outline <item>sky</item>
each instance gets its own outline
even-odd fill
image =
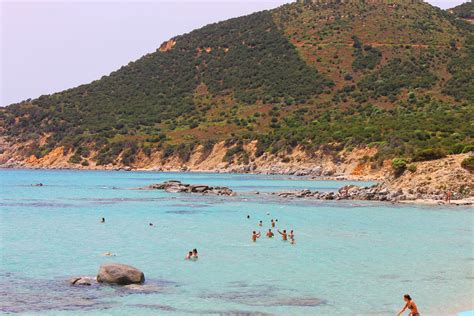
[[[0,0],[0,107],[6,105],[42,95],[56,92],[95,80],[148,53],[155,51],[161,43],[174,36],[189,32],[210,23],[216,22],[262,10],[274,8],[292,0],[170,0],[162,1],[142,0],[138,1],[102,0],[76,0],[72,1],[60,0]],[[427,0],[432,4],[442,8],[449,8],[464,2],[466,0]]]

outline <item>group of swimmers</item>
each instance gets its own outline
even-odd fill
[[[418,311],[417,306],[410,296],[407,293],[404,297],[405,305],[401,311],[396,315],[399,316],[408,308],[410,311],[409,316],[420,316]],[[282,236],[282,241],[287,241],[289,237],[291,244],[295,244],[294,232],[292,229],[288,235],[286,230],[281,231],[277,229],[278,233]],[[191,251],[189,251],[184,260],[189,260],[196,261],[198,258],[198,252],[196,248]],[[253,231],[252,236],[252,241],[255,242],[261,237],[261,232]],[[270,228],[266,234],[266,237],[273,238],[274,234]],[[274,229],[278,220],[278,219],[271,219],[271,225]],[[114,256],[116,255],[110,252],[107,252],[102,255],[105,256]],[[262,227],[263,225],[263,220],[259,220],[259,226]],[[100,222],[105,224],[105,218],[102,217]],[[149,226],[154,226],[153,223],[149,223]],[[250,215],[247,215],[247,219],[250,219]],[[269,215],[269,213],[266,214]]]
[[[281,231],[277,229],[277,232],[282,236],[282,240],[287,242],[289,238],[291,244],[295,244],[294,232],[292,229],[289,234],[288,234],[286,230]],[[259,231],[260,232],[253,231],[252,234],[252,241],[256,243],[257,239],[261,237],[261,232]],[[269,228],[267,234],[266,232],[266,237],[268,238],[272,238],[274,237],[274,233],[273,233],[271,228]],[[276,224],[278,221],[278,219],[271,219],[270,223],[271,223],[272,228],[275,228]],[[260,220],[258,225],[261,227],[263,226],[263,222],[264,221]],[[250,217],[248,214],[247,218],[249,219]]]
[[[189,251],[185,258],[185,260],[197,260],[198,258],[198,252],[196,248],[191,251]]]

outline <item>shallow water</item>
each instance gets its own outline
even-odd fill
[[[402,294],[411,293],[423,314],[444,315],[472,308],[474,274],[473,207],[432,207],[363,202],[290,200],[250,193],[255,191],[266,192],[309,188],[313,190],[334,190],[349,182],[339,181],[316,181],[278,176],[213,174],[76,171],[0,170],[0,255],[0,312],[37,313],[41,314],[174,315],[200,314],[237,315],[380,315],[395,314],[402,305]],[[106,286],[98,286],[82,288],[69,286],[66,281],[73,276],[95,275],[101,263],[111,261],[130,264],[144,271],[147,287],[144,291]],[[240,194],[235,197],[224,197],[178,194],[132,189],[171,179],[178,179],[184,182],[229,186]],[[278,218],[278,229],[295,229],[296,244],[292,245],[277,238],[270,240],[263,236],[255,243],[250,242],[251,230],[258,230],[257,221],[264,220],[263,234],[272,218]],[[198,248],[201,256],[196,263],[182,260],[189,249]],[[102,257],[102,252],[114,252],[117,257]],[[101,216],[106,218],[106,224],[98,223]],[[30,186],[42,182],[44,187]]]

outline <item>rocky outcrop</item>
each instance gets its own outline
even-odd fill
[[[296,191],[275,192],[271,194],[284,198],[306,198],[322,200],[354,200],[377,201],[399,202],[404,201],[429,200],[443,203],[445,196],[440,190],[429,194],[423,194],[411,189],[406,190],[400,189],[388,189],[385,183],[381,183],[368,187],[361,187],[354,185],[348,185],[341,188],[336,192],[324,192],[312,191],[307,189]],[[456,192],[452,194],[452,200],[456,201],[466,197],[461,194]],[[463,205],[473,205],[472,201],[467,200],[460,203]]]
[[[152,184],[144,189],[152,189],[163,190],[170,193],[192,193],[209,194],[229,196],[234,196],[237,194],[227,187],[214,187],[206,185],[200,185],[184,184],[180,181],[174,180],[170,180],[160,184]]]
[[[139,284],[143,283],[145,281],[145,277],[143,272],[131,266],[123,264],[115,263],[107,263],[102,265],[101,264],[97,277],[97,282],[102,283],[116,284],[120,285]]]
[[[166,41],[160,45],[159,50],[161,52],[165,52],[170,50],[176,45],[176,41],[175,39],[171,39],[167,41]]]

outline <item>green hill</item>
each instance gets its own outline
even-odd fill
[[[449,11],[453,13],[458,17],[466,19],[474,19],[474,3],[471,1],[464,3],[453,8],[449,10]]]
[[[161,152],[164,159],[177,154],[184,162],[198,143],[209,149],[215,143],[225,140],[228,150],[225,160],[246,162],[265,153],[285,155],[298,146],[309,154],[321,149],[333,154],[361,146],[378,147],[378,153],[371,159],[375,162],[398,156],[419,157],[422,151],[461,152],[469,149],[474,137],[474,40],[473,26],[442,10],[418,1],[381,1],[339,1],[303,1],[210,25],[172,39],[153,52],[94,82],[64,91],[11,105],[0,110],[1,136],[16,147],[24,158],[32,154],[40,158],[61,145],[65,152],[74,152],[70,162],[87,164],[90,160],[102,165],[119,163],[133,165],[137,155]],[[253,140],[258,140],[255,153],[246,153],[243,146]]]

